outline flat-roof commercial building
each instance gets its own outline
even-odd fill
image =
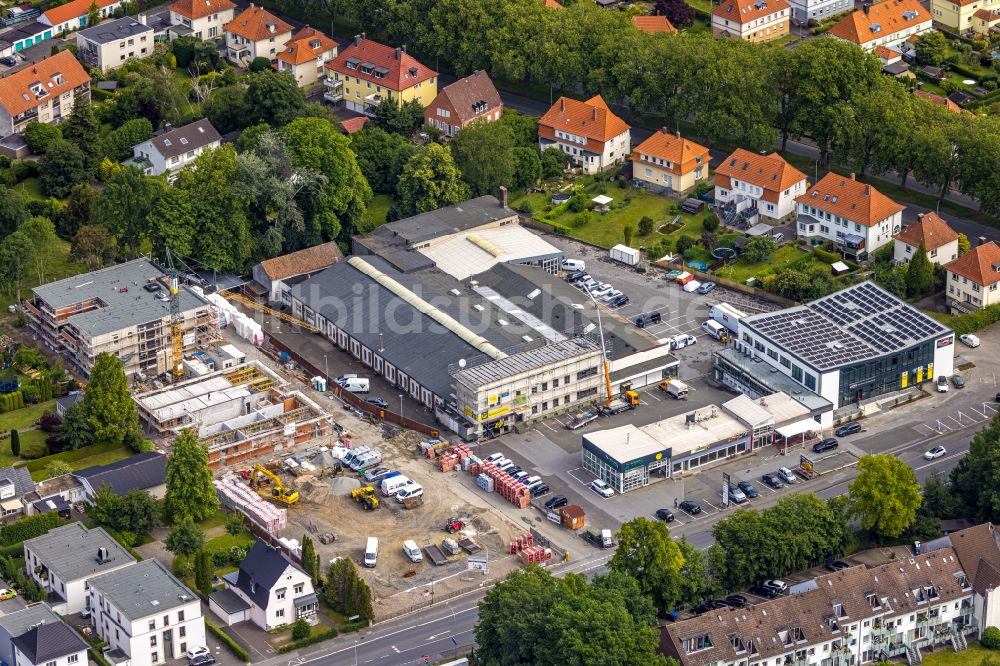
[[[141,420],[149,432],[165,443],[170,441],[184,429],[194,428],[201,443],[207,447],[210,467],[215,467],[265,455],[279,446],[291,446],[329,435],[332,430],[331,417],[321,407],[298,391],[289,390],[286,383],[264,365],[253,361],[190,379],[163,388],[136,394],[134,398]]]
[[[117,265],[50,283],[34,288],[31,298],[24,302],[26,316],[30,327],[46,346],[63,354],[84,376],[88,374],[98,354],[106,351],[120,359],[127,375],[139,373],[155,377],[170,370],[174,360],[171,344],[169,291],[166,274],[147,258],[140,258]],[[211,317],[209,303],[186,286],[181,286],[178,293],[184,350],[194,350],[200,336],[207,336]]]
[[[783,393],[756,400],[740,395],[720,406],[711,405],[640,427],[631,424],[585,434],[582,438],[582,464],[585,469],[622,493],[648,485],[653,473],[672,478],[699,471],[713,464],[773,443],[775,434],[819,427],[816,416],[807,408]]]
[[[763,388],[774,382],[771,376],[779,374],[792,381],[801,394],[815,394],[832,404],[832,411],[823,414],[823,427],[831,426],[837,410],[857,407],[874,399],[953,373],[954,343],[953,331],[871,282],[863,282],[803,305],[741,319],[734,348],[716,355],[716,379],[736,388],[750,389],[750,395],[767,395]],[[734,353],[744,355],[746,362],[734,361]]]

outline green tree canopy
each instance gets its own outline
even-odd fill
[[[740,260],[746,263],[760,263],[777,249],[777,243],[768,235],[762,235],[749,238],[740,254]]]
[[[462,129],[454,138],[451,144],[455,162],[474,197],[489,194],[498,196],[500,186],[512,187],[516,165],[513,151],[515,147],[514,132],[505,124],[479,119]]]
[[[244,98],[244,107],[246,124],[266,123],[274,127],[284,126],[297,117],[305,103],[304,94],[294,77],[286,72],[262,71],[248,75],[248,84]]]
[[[96,442],[122,445],[127,433],[138,428],[138,415],[121,362],[113,355],[103,352],[96,357],[81,404],[87,416]]]
[[[165,177],[148,177],[140,169],[133,167],[125,167],[111,177],[98,197],[94,210],[93,221],[106,227],[120,245],[126,245],[129,249],[130,257],[135,258],[143,241],[148,239],[150,215],[166,188]]]
[[[974,435],[968,451],[950,472],[951,489],[960,502],[964,515],[977,522],[1000,522],[1000,485],[994,481],[1000,477],[1000,413],[994,415],[987,427]]]
[[[25,129],[24,136],[30,150],[36,154],[44,154],[51,144],[63,138],[62,132],[58,125],[47,123],[32,122],[28,124]]]
[[[383,193],[395,193],[399,177],[405,164],[417,150],[416,146],[404,136],[387,132],[376,126],[371,126],[350,136],[350,147],[356,156],[358,165],[373,191]]]
[[[188,516],[172,527],[165,540],[165,548],[177,556],[189,557],[199,551],[204,545],[204,535],[200,527]]]
[[[907,463],[891,455],[869,455],[861,458],[857,465],[859,474],[849,486],[848,497],[850,514],[859,518],[863,528],[881,538],[894,538],[899,536],[913,524],[922,501],[920,485],[916,480],[913,470]]]
[[[398,181],[396,203],[389,216],[395,220],[459,203],[466,198],[467,192],[449,149],[439,144],[431,144],[421,148],[407,162]]]
[[[927,256],[927,250],[922,239],[909,263],[906,274],[906,283],[908,295],[912,297],[921,297],[931,290],[934,281],[933,266]]]
[[[40,183],[43,191],[47,195],[60,198],[67,196],[74,185],[90,182],[93,172],[87,156],[74,144],[64,139],[50,143],[48,149],[39,161],[38,166]]]
[[[212,481],[212,473],[208,466],[208,457],[206,448],[200,444],[194,431],[187,428],[175,438],[173,452],[167,463],[166,476],[166,491],[163,510],[165,519],[169,524],[174,524],[186,517],[201,521],[217,512],[220,506]]]

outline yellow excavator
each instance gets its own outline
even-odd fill
[[[375,489],[371,486],[366,486],[355,489],[351,493],[352,498],[365,509],[370,511],[378,509],[379,505],[379,500],[375,494]]]
[[[263,466],[256,464],[250,473],[250,484],[261,496],[286,505],[291,505],[296,503],[299,499],[299,495],[298,491],[284,485],[278,476]],[[261,487],[260,475],[271,481],[270,491]]]

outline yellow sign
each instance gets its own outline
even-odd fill
[[[917,368],[916,375],[916,383],[918,384],[922,383],[923,379],[923,367],[921,366]]]
[[[476,418],[476,416],[468,407],[464,407],[463,410],[466,415],[471,418]]]
[[[492,406],[493,405],[495,405],[498,401],[498,396],[494,395],[492,396],[488,396],[488,404]]]
[[[933,377],[933,363],[928,364],[927,375],[927,379],[932,381]]]
[[[901,375],[901,388],[906,388],[908,385],[908,373],[907,371],[903,371]]]
[[[503,406],[496,409],[491,410],[487,412],[487,418],[492,418],[509,412],[509,406]]]
[[[662,459],[663,455],[662,453],[657,453],[655,457],[656,460],[658,460]]]

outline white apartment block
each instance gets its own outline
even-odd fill
[[[85,29],[76,33],[77,56],[89,66],[105,72],[122,65],[127,61],[136,58],[144,58],[152,54],[154,43],[154,30],[131,18],[126,17]]]

